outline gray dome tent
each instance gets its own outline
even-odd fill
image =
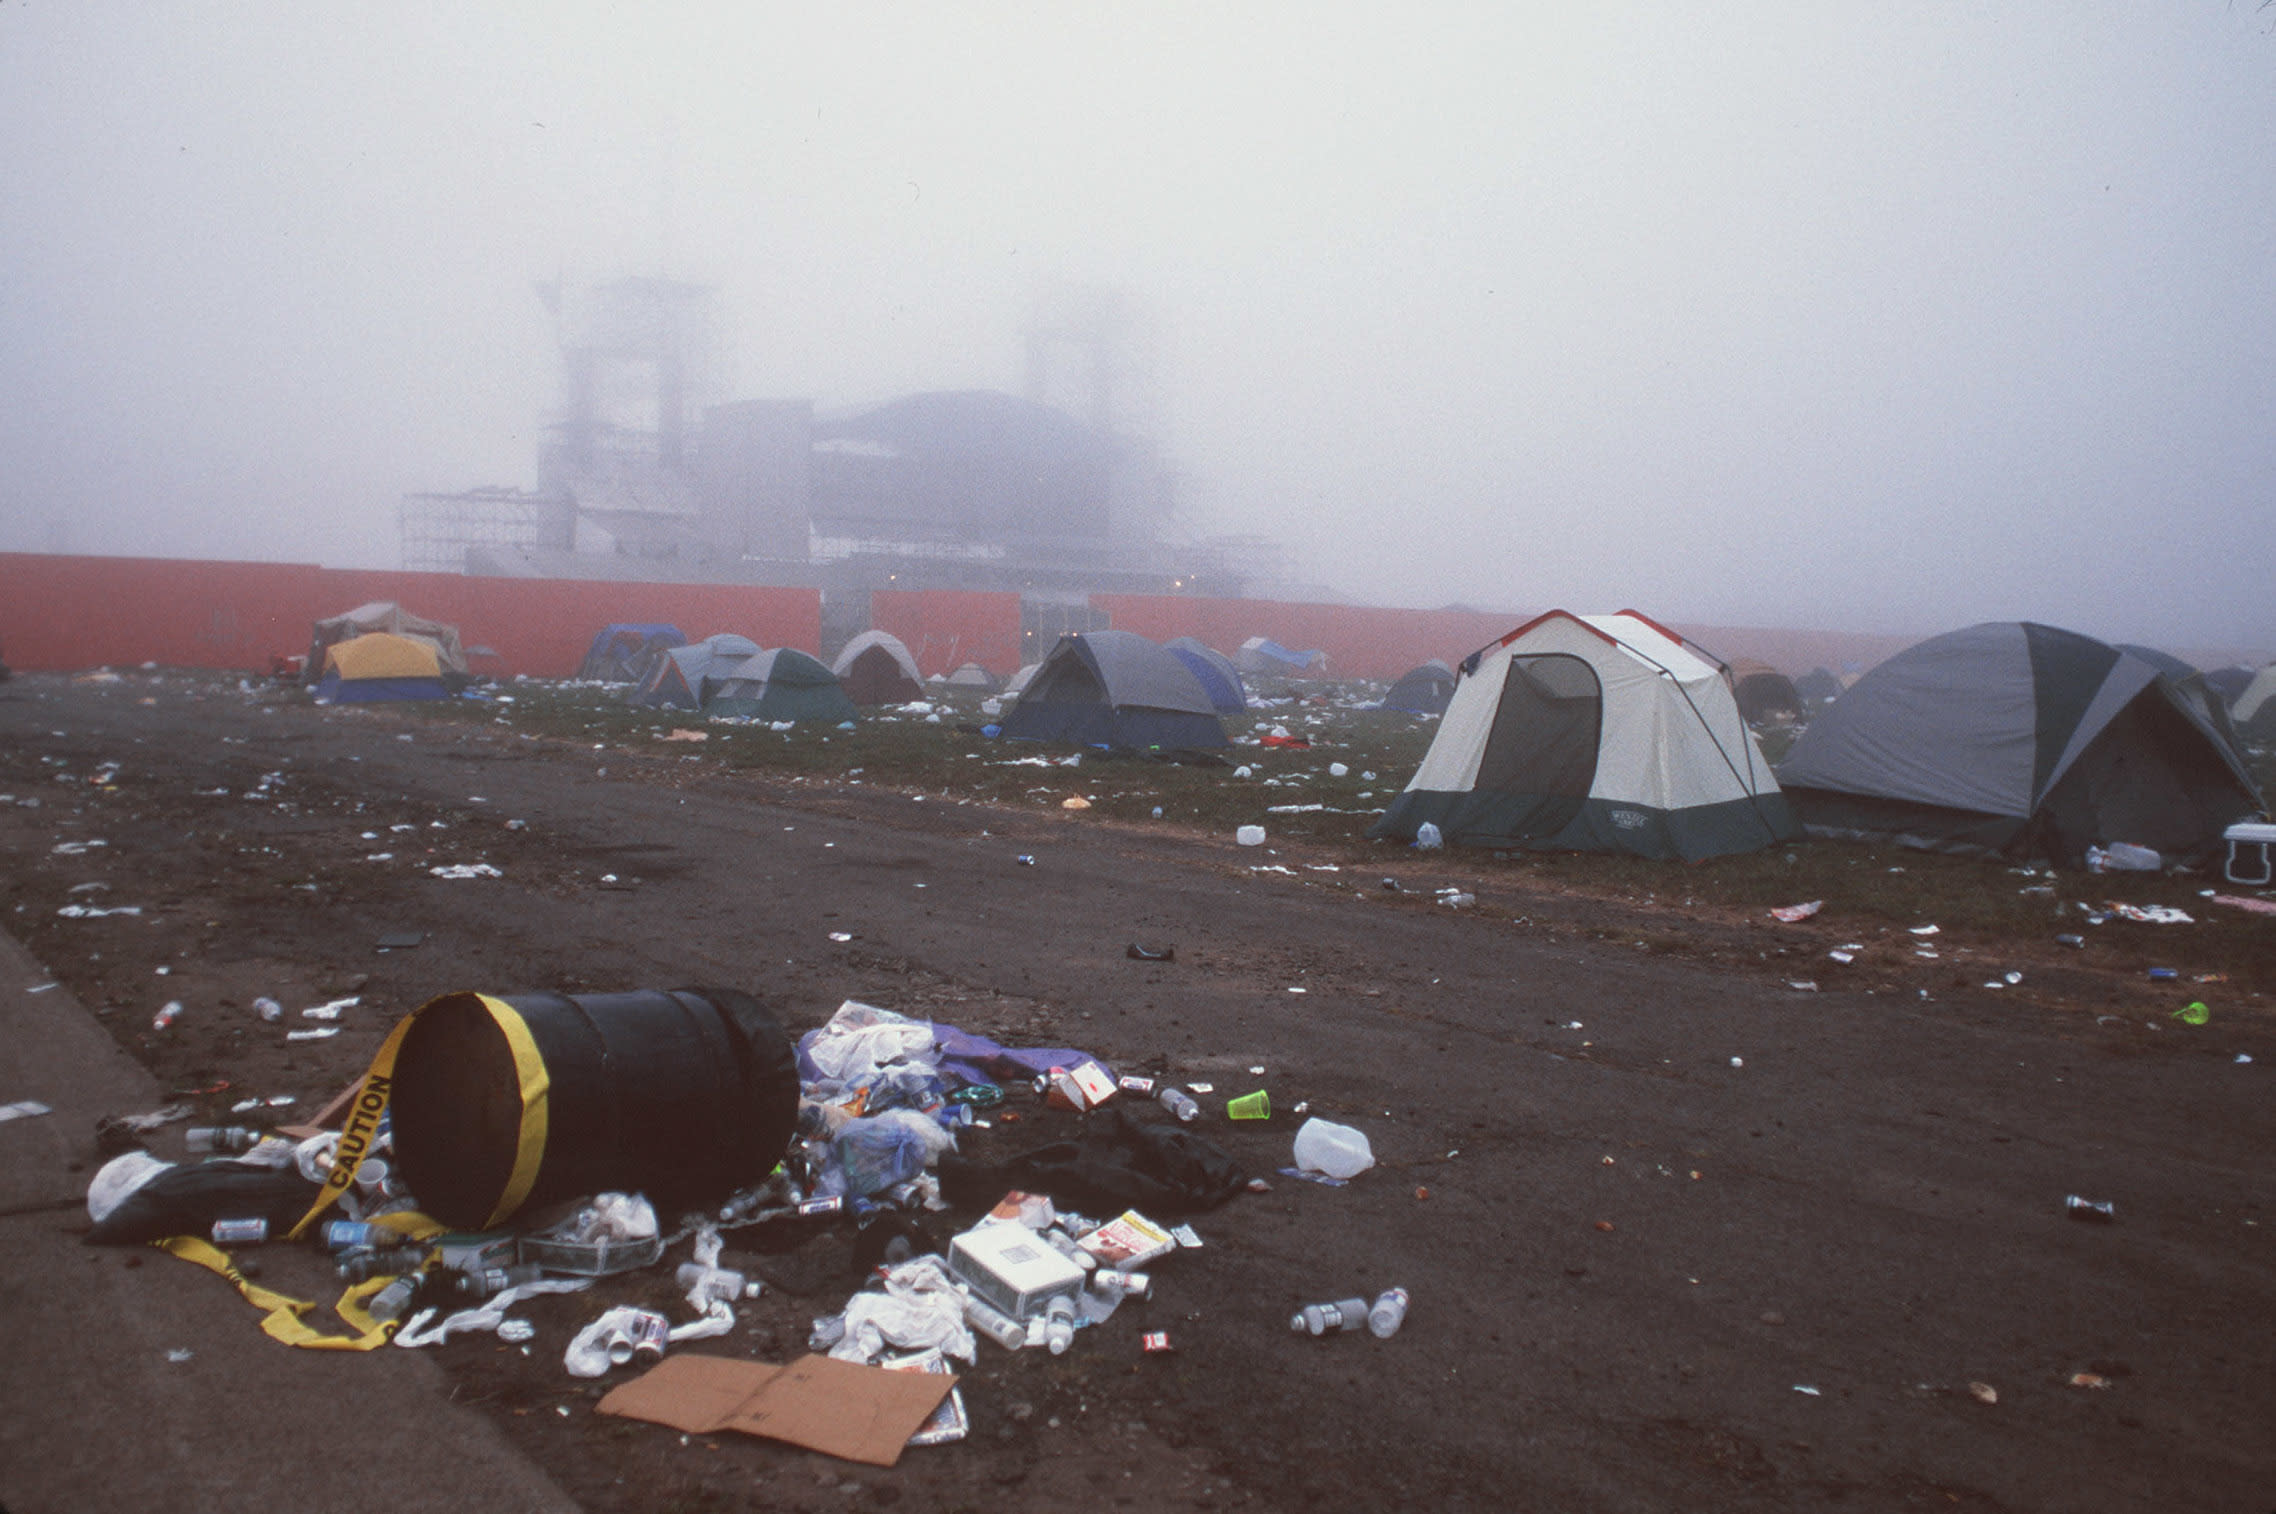
[[[1002,723],[1002,735],[1009,738],[1122,748],[1186,748],[1219,747],[1230,745],[1205,688],[1185,664],[1152,641],[1131,632],[1107,630],[1062,635]]]
[[[2177,678],[2149,660],[2075,632],[2022,622],[1981,624],[1922,642],[1874,668],[1806,728],[1778,776],[1811,834],[1895,839],[1936,850],[2045,859],[2076,867],[2091,846],[2133,842],[2177,861],[2209,857],[2227,825],[2260,812],[2263,801],[2214,699],[2195,676]]]
[[[1409,670],[1393,683],[1385,694],[1381,708],[1421,715],[1439,715],[1445,712],[1454,691],[1456,679],[1452,668],[1442,660],[1432,659]]]

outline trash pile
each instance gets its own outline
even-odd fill
[[[1205,1245],[1190,1219],[1261,1183],[1195,1126],[1202,1109],[1184,1088],[1126,1073],[1074,1048],[1020,1048],[852,1000],[793,1045],[746,997],[710,989],[586,997],[447,995],[421,1007],[393,1031],[371,1070],[308,1126],[195,1126],[179,1162],[157,1157],[146,1142],[183,1110],[105,1123],[113,1155],[88,1187],[92,1243],[150,1244],[222,1275],[264,1314],[263,1330],[287,1344],[322,1349],[424,1348],[478,1333],[529,1347],[539,1328],[517,1305],[668,1268],[681,1302],[665,1310],[653,1282],[631,1303],[622,1285],[598,1293],[559,1358],[573,1379],[649,1368],[602,1397],[597,1410],[696,1431],[732,1428],[887,1466],[907,1447],[961,1439],[971,1428],[954,1364],[976,1365],[982,1338],[1007,1351],[1069,1352],[1082,1332],[1174,1285],[1179,1256]],[[642,1147],[634,1129],[687,1110],[639,1110],[624,1059],[596,1061],[564,1031],[573,1021],[609,1034],[663,1016],[739,1031],[747,1077],[717,1111],[734,1125],[715,1153]],[[748,1230],[759,1254],[799,1247],[825,1229],[847,1237],[862,1285],[810,1325],[807,1358],[782,1366],[675,1350],[727,1334],[768,1287],[756,1272],[722,1262],[731,1235]],[[1374,1164],[1363,1133],[1314,1118],[1297,1135],[1291,1175],[1338,1187]],[[1397,1330],[1407,1297],[1396,1288],[1378,1298],[1309,1305],[1291,1321],[1298,1334]],[[345,1290],[333,1308],[350,1333],[327,1333],[311,1321],[316,1305],[257,1283],[266,1258],[281,1272],[327,1264]],[[1076,1133],[990,1162],[961,1149],[970,1133],[1045,1123]],[[618,1082],[608,1122],[589,1114],[596,1066]],[[1269,1118],[1262,1090],[1227,1100],[1227,1117]],[[652,1097],[676,1072],[652,1051],[641,1073]],[[564,1173],[622,1180],[596,1192],[563,1193]],[[485,1083],[476,1072],[493,1050],[513,1085]],[[1173,1350],[1168,1329],[1146,1328],[1142,1352]],[[251,1252],[293,1240],[313,1250]],[[620,1149],[595,1149],[602,1128]]]

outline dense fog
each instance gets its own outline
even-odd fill
[[[1234,6],[0,5],[0,549],[271,558],[392,567],[403,493],[531,483],[539,429],[559,397],[555,330],[533,284],[651,274],[715,284],[728,319],[724,393],[845,405],[927,388],[1021,388],[1035,311],[1090,300],[1114,311],[1117,424],[1155,440],[1174,466],[1181,531],[1277,538],[1289,581],[1380,604],[1643,609],[1669,620],[1927,633],[1982,619],[2028,618],[2180,649],[2276,650],[2263,542],[2276,511],[2276,12],[2254,3],[1829,6],[1751,5]]]

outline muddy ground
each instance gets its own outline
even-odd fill
[[[850,996],[1023,1043],[1079,1045],[1115,1064],[1215,1084],[1201,1127],[1272,1185],[1195,1219],[1206,1245],[1158,1268],[1155,1298],[1080,1334],[1065,1357],[982,1347],[963,1384],[974,1433],[877,1470],[741,1437],[694,1438],[593,1413],[599,1390],[561,1370],[567,1335],[604,1302],[671,1295],[654,1277],[532,1309],[541,1331],[528,1353],[479,1337],[439,1348],[459,1400],[479,1405],[588,1509],[1797,1509],[2276,1509],[2270,1357],[2276,1040],[2253,984],[2226,984],[2209,1026],[2169,1020],[2174,994],[2036,942],[1947,940],[1936,963],[1879,940],[1837,981],[1823,966],[1841,921],[1797,925],[1559,890],[1553,874],[1387,848],[1239,850],[1229,838],[717,771],[657,742],[596,749],[181,676],[96,683],[25,677],[0,688],[0,918],[166,1084],[214,1114],[244,1096],[294,1095],[303,1114],[353,1079],[398,1016],[446,990],[607,990],[715,982],[753,989],[804,1030]],[[728,1255],[774,1283],[712,1351],[785,1361],[859,1281],[847,1231],[732,1236]],[[1380,1166],[1340,1190],[1282,1178],[1299,1103],[1369,1134]],[[1396,1338],[1292,1338],[1292,1308],[1399,1284],[1415,1302]],[[294,1007],[359,994],[336,1039],[290,1044],[249,1007],[262,994]],[[1028,1116],[966,1137],[971,1154],[999,1159],[1038,1143],[1068,1117]],[[1264,1087],[1278,1111],[1269,1123],[1226,1122],[1223,1099]],[[2115,1224],[2067,1220],[2069,1193],[2113,1202]],[[1458,882],[1479,896],[1469,910],[1434,906],[1430,890]],[[445,881],[429,868],[476,861],[503,876]],[[1131,942],[1175,946],[1174,963],[1130,960]],[[1141,1352],[1145,1330],[1168,1331],[1174,1352]],[[217,1283],[211,1307],[256,1318]],[[281,1286],[306,1259],[271,1256]]]

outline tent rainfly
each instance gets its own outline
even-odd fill
[[[2218,701],[2194,673],[2178,677],[2151,659],[2067,630],[2026,622],[1980,624],[1923,641],[1874,668],[1812,722],[1779,770],[1782,781],[1811,834],[1892,839],[1929,849],[2083,865],[2088,848],[2122,842],[2151,848],[2171,862],[2202,861],[2213,854],[2227,825],[2261,812],[2263,802]]]
[[[1439,715],[1445,712],[1455,687],[1456,679],[1453,669],[1441,660],[1432,659],[1411,669],[1394,682],[1386,693],[1381,705],[1384,709],[1422,715]]]
[[[686,645],[686,638],[675,625],[663,623],[614,623],[597,633],[580,667],[578,678],[587,681],[638,684],[652,668],[653,661],[669,648]]]
[[[450,692],[435,644],[424,638],[372,632],[332,644],[325,650],[323,668],[312,694],[316,702],[325,704],[440,699],[449,697]]]
[[[706,714],[778,721],[823,721],[831,723],[854,720],[858,712],[834,673],[817,659],[791,647],[763,651],[739,661],[715,667],[707,676],[709,691],[704,706]]]
[[[1041,667],[1041,662],[1024,664],[1007,680],[1001,693],[1007,697],[1015,697],[1023,693]]]
[[[1369,833],[1411,841],[1427,821],[1450,843],[1515,848],[1622,852],[1687,860],[1752,850],[1799,835],[1791,813],[1718,668],[1673,634],[1634,611],[1583,617],[1559,610],[1546,613],[1465,660],[1445,715],[1415,776]]]
[[[1269,674],[1283,676],[1325,673],[1327,660],[1324,652],[1316,650],[1292,650],[1262,635],[1249,638],[1243,643],[1233,661],[1242,674]]]
[[[645,706],[701,709],[708,698],[707,679],[715,679],[725,668],[763,651],[757,643],[739,635],[717,632],[701,641],[666,650],[631,694],[632,703]]]
[[[1062,635],[1002,723],[1004,737],[1116,748],[1204,748],[1230,745],[1206,691],[1185,664],[1146,638],[1130,632],[1107,630]]]
[[[857,705],[903,704],[925,698],[921,674],[906,644],[890,633],[872,628],[849,640],[830,666],[849,698]]]
[[[1220,714],[1237,714],[1247,709],[1246,693],[1240,673],[1229,659],[1191,636],[1181,636],[1163,644],[1163,649],[1176,657],[1192,671],[1210,697],[1214,709]]]

